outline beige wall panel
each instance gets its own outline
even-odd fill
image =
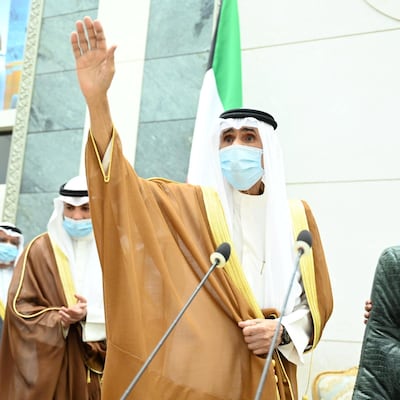
[[[243,75],[245,104],[255,105],[272,113],[278,121],[278,130],[284,150],[288,182],[387,179],[400,178],[400,170],[397,154],[400,143],[397,124],[398,118],[397,108],[400,101],[400,80],[398,72],[400,67],[400,56],[397,49],[400,38],[400,30],[331,40],[318,41],[290,46],[266,48],[243,52]]]
[[[125,155],[133,165],[135,156],[139,116],[142,83],[149,13],[150,0],[137,1],[115,0],[100,0],[99,7],[99,18],[102,22],[108,39],[108,45],[117,44],[117,49],[115,54],[116,66],[116,73],[109,94],[111,111],[114,119],[114,123],[120,134],[124,149]],[[84,152],[82,151],[81,169],[83,169],[83,160]],[[85,132],[90,127],[87,119]],[[82,143],[85,145],[86,139]]]
[[[342,37],[362,33],[396,28],[400,27],[400,22],[384,15],[373,8],[366,2],[362,0],[304,0],[300,1],[294,0],[239,0],[242,45],[244,49],[269,46],[281,43],[293,43],[331,37]]]

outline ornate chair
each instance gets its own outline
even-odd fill
[[[329,371],[323,371],[315,377],[312,387],[312,400],[351,400],[358,369],[358,367],[353,367],[345,370]]]

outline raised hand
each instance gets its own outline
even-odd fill
[[[93,21],[90,17],[84,17],[84,19],[76,21],[76,31],[71,33],[71,43],[76,63],[76,70],[81,90],[86,99],[87,103],[101,101],[111,84],[115,72],[114,55],[116,46],[107,47],[105,35],[100,21],[96,20]]]

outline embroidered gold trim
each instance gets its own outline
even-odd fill
[[[87,383],[91,383],[91,373],[94,373],[98,378],[101,385],[102,383],[103,375],[103,371],[100,371],[93,368],[86,364],[87,371],[86,372],[87,377],[86,378]]]
[[[313,346],[306,352],[311,351],[311,357],[309,367],[307,385],[306,389],[304,393],[308,392],[310,384],[311,371],[313,360],[314,350],[318,342],[321,335],[321,317],[319,311],[317,294],[316,290],[314,261],[313,256],[313,252],[312,250],[307,254],[303,255],[300,261],[300,268],[303,280],[303,283],[313,321],[314,335]],[[301,200],[289,200],[292,218],[295,240],[300,231],[304,229],[309,229],[304,206]],[[302,399],[306,400],[307,396],[303,395]]]
[[[293,390],[292,385],[288,376],[285,368],[281,358],[280,354],[278,350],[275,350],[274,353],[276,357],[277,358],[282,370],[286,381],[290,392],[291,399],[293,400],[294,398],[294,394]]]
[[[237,255],[233,247],[225,217],[224,212],[217,193],[212,188],[202,187],[203,196],[209,223],[215,243],[221,243],[226,242],[231,244],[231,254],[227,263],[224,267],[224,270],[240,291],[244,296],[257,318],[264,318],[261,310],[259,307],[241,266]]]
[[[101,371],[93,368],[94,367],[91,367],[86,364],[87,369],[94,373],[98,375],[102,375],[103,373],[102,369]]]
[[[67,299],[67,305],[70,307],[77,303],[76,299],[74,295],[76,292],[68,259],[58,245],[54,242],[50,238],[54,253],[58,270],[66,299]]]
[[[92,143],[97,159],[99,166],[103,176],[104,182],[108,183],[110,181],[113,156],[113,151],[115,139],[115,129],[113,125],[112,130],[112,134],[110,142],[111,143],[110,156],[110,160],[108,168],[106,173],[103,167],[102,160],[100,156],[94,136],[91,130],[92,129],[89,129],[89,133]]]
[[[313,347],[315,347],[319,340],[321,333],[321,318],[318,306],[318,301],[315,278],[315,269],[312,249],[311,251],[303,255],[300,261],[300,269],[303,280],[303,283],[306,295],[313,321],[314,329],[314,334]],[[308,224],[303,204],[301,200],[290,200],[290,206],[292,217],[295,240],[299,232],[305,229],[308,229]]]
[[[34,242],[46,233],[43,233],[34,238],[28,245],[24,255],[23,263],[22,267],[20,280],[17,288],[16,293],[13,299],[12,306],[13,310],[17,316],[27,319],[36,317],[49,311],[56,310],[60,310],[61,307],[51,307],[43,309],[38,312],[31,314],[23,314],[18,311],[16,305],[19,296],[22,289],[23,280],[25,275],[26,268],[26,264],[30,249]]]
[[[3,302],[2,301],[1,299],[0,301],[0,316],[4,321],[5,315],[5,306]]]

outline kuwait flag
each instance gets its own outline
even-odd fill
[[[210,142],[210,137],[215,127],[216,122],[219,116],[224,110],[242,107],[241,51],[239,21],[237,0],[222,0],[211,48],[209,61],[200,94],[196,119],[192,142],[187,181],[191,183],[202,184],[202,167],[207,165],[208,146]]]

